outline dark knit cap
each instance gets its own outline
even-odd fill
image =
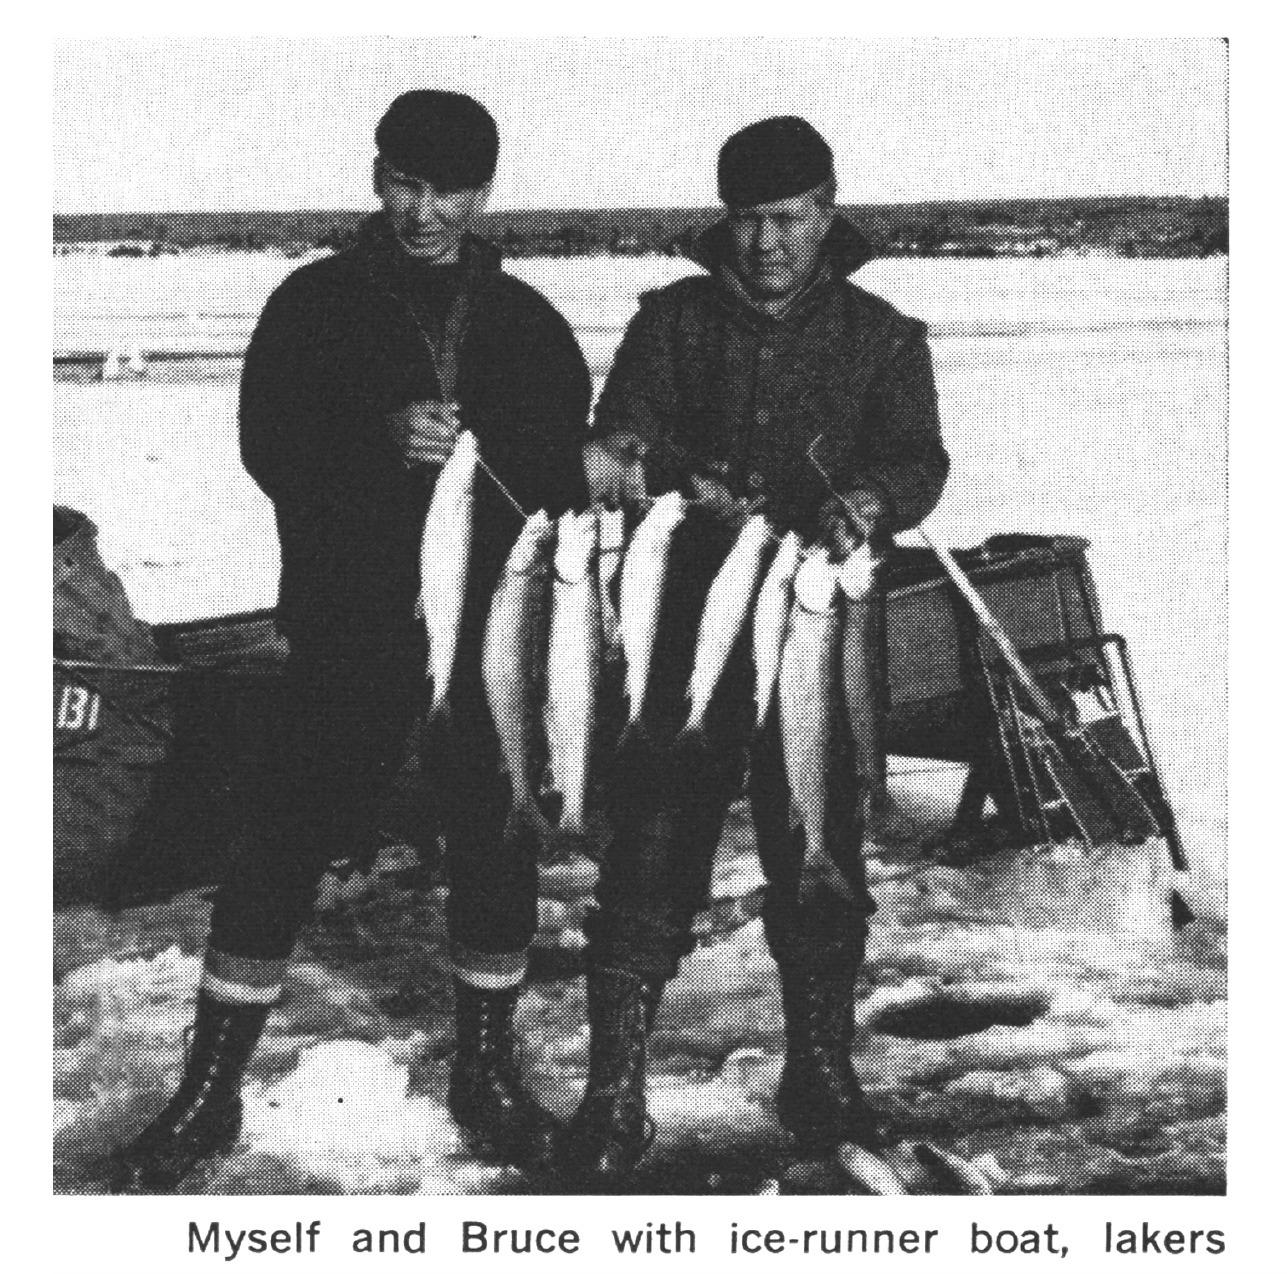
[[[435,90],[420,90],[403,93],[390,106],[376,128],[375,141],[380,156],[405,175],[430,183],[439,193],[481,187],[494,176],[499,148],[498,128],[491,114],[473,98],[459,93]]]
[[[833,175],[833,154],[828,144],[808,122],[795,116],[781,116],[759,121],[732,135],[721,148],[718,163],[718,187],[721,200],[730,207],[748,207],[794,197],[816,188]]]

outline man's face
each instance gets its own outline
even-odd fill
[[[734,244],[734,269],[741,282],[752,295],[768,300],[790,295],[806,282],[815,269],[822,243],[834,220],[834,208],[823,191],[819,190],[753,207],[730,209],[728,216]]]
[[[447,263],[458,260],[461,240],[483,210],[490,190],[490,183],[479,188],[440,193],[428,182],[408,175],[377,159],[374,172],[374,186],[399,244],[408,255],[424,261]]]

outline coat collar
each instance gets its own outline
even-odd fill
[[[727,273],[733,250],[729,221],[724,219],[701,234],[686,256],[709,271],[717,285],[717,295],[738,314],[758,327],[792,321],[811,311],[836,281],[844,279],[874,256],[868,241],[847,219],[837,216],[823,241],[818,271],[784,313],[770,316],[748,299]]]

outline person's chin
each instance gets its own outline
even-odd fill
[[[749,280],[749,290],[764,300],[773,300],[790,294],[796,284],[787,274],[780,272],[768,272],[766,273],[754,273]]]
[[[420,260],[453,260],[458,251],[458,244],[448,238],[437,236],[420,238],[406,235],[398,235],[398,242],[407,255]]]

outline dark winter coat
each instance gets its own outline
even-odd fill
[[[782,317],[769,316],[751,306],[718,276],[732,249],[728,223],[720,223],[700,238],[694,257],[711,272],[641,295],[639,310],[628,327],[595,414],[595,435],[632,430],[651,444],[651,463],[683,469],[686,456],[722,475],[735,494],[766,494],[765,512],[774,522],[809,533],[829,492],[806,452],[820,434],[816,454],[838,488],[874,490],[886,505],[892,531],[914,526],[932,510],[943,490],[949,463],[942,444],[926,325],[845,280],[870,257],[866,244],[848,222],[838,218],[824,243],[820,273]]]
[[[446,398],[424,316],[408,303],[408,281],[417,266],[401,252],[381,216],[369,219],[357,247],[294,271],[269,298],[246,353],[239,406],[243,464],[275,505],[282,558],[278,618],[287,632],[359,637],[411,622],[419,587],[419,543],[435,470],[405,467],[386,423],[388,414],[417,400]],[[478,436],[481,454],[526,509],[556,512],[585,500],[581,455],[592,388],[584,360],[567,323],[537,291],[500,271],[500,253],[481,240],[466,238],[461,257],[468,296],[453,396],[460,403],[462,424]],[[476,484],[475,558],[485,570],[496,568],[517,534],[520,520],[481,473]]]

